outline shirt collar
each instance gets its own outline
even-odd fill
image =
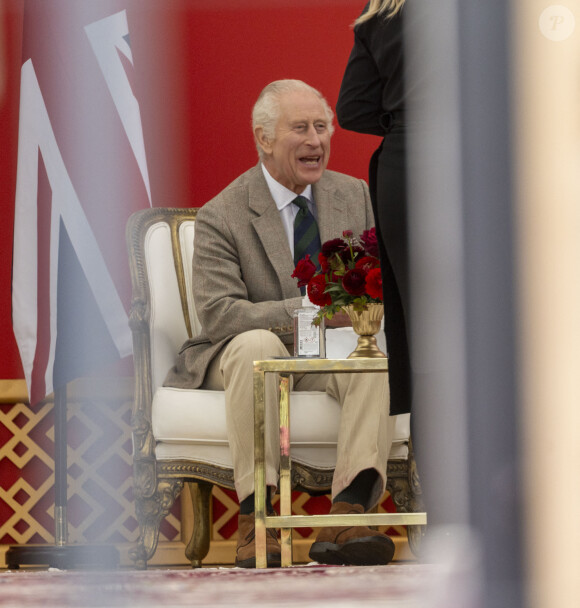
[[[292,202],[297,196],[294,192],[282,185],[271,176],[262,162],[261,167],[272,197],[279,211],[280,211]],[[305,189],[300,195],[308,199],[311,204],[313,202],[312,189],[311,184],[308,184]]]

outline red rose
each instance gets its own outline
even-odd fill
[[[302,287],[307,285],[311,278],[313,277],[316,270],[316,266],[314,264],[311,260],[311,257],[308,253],[303,259],[299,260],[291,277],[298,279],[298,287]]]
[[[342,234],[343,237],[346,238],[350,238],[354,235],[353,234],[352,230],[344,230]]]
[[[375,257],[378,257],[378,245],[375,228],[374,227],[369,230],[364,230],[360,238],[363,243],[368,254]]]
[[[326,258],[330,258],[333,254],[341,251],[347,247],[347,243],[343,239],[339,238],[337,238],[324,242],[321,247],[321,252]]]
[[[361,268],[367,272],[372,269],[379,267],[379,261],[377,258],[370,256],[365,256],[358,259],[355,264],[355,268]]]
[[[349,247],[343,250],[340,253],[341,258],[344,263],[347,264],[351,261],[356,260],[361,256],[364,255],[364,249],[356,244],[351,247]]]
[[[383,301],[382,281],[382,277],[380,268],[372,268],[366,276],[366,291],[371,298],[378,299]]]
[[[355,268],[347,271],[342,280],[342,284],[346,292],[351,295],[356,296],[363,295],[365,291],[365,281],[366,273],[364,270]]]
[[[330,267],[328,260],[323,254],[321,251],[318,255],[318,260],[322,273],[326,273],[329,271]]]
[[[326,280],[325,275],[321,274],[312,278],[308,284],[307,289],[307,293],[310,300],[315,306],[324,306],[332,304],[331,295],[324,293],[326,286]]]

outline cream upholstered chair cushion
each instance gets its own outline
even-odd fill
[[[195,527],[192,540],[186,551],[193,565],[199,566],[208,549],[209,537],[208,531],[210,483],[233,488],[233,470],[226,432],[224,392],[163,387],[163,382],[184,340],[201,332],[193,303],[192,292],[195,270],[192,265],[196,209],[155,208],[137,212],[128,220],[127,233],[133,290],[131,325],[133,333],[135,372],[135,402],[133,414],[134,482],[137,515],[141,532],[140,539],[131,554],[137,565],[143,568],[156,549],[160,524],[185,483],[197,482],[189,488],[194,493]],[[297,470],[294,480],[298,488],[307,491],[329,490],[335,460],[340,407],[336,401],[322,392],[297,392],[292,394],[291,438],[293,467]],[[389,489],[398,507],[405,511],[415,510],[412,495],[409,491],[412,475],[408,467],[409,449],[409,415],[401,415],[397,417],[395,437],[389,460]],[[356,337],[351,329],[327,330],[327,357],[345,358],[356,346]],[[385,351],[384,336],[382,331],[378,339]]]
[[[225,467],[232,467],[226,433],[225,403],[223,394],[216,391],[196,391],[194,400],[189,391],[167,387],[156,391],[153,403],[153,433],[156,439],[156,457],[160,460],[183,459],[199,460]],[[291,452],[292,460],[320,468],[334,468],[336,460],[336,446],[340,409],[337,402],[325,394],[313,392],[296,392],[291,395],[292,416],[291,421]],[[397,416],[394,441],[389,458],[404,460],[408,457],[409,423],[409,414]],[[213,412],[208,417],[208,407]]]

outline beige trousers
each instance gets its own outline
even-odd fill
[[[379,475],[366,509],[376,505],[385,490],[387,462],[393,436],[394,419],[389,416],[388,375],[380,373],[341,373],[337,374],[294,374],[293,391],[325,391],[339,402],[342,408],[337,447],[337,461],[333,478],[332,493],[333,498],[349,485],[359,472],[373,467]],[[213,361],[208,370],[202,388],[213,390],[225,390],[228,437],[234,465],[234,477],[238,500],[242,500],[254,492],[254,427],[253,394],[253,361],[288,355],[287,348],[274,333],[264,330],[252,330],[238,335],[227,344]],[[279,463],[279,423],[276,374],[266,374],[266,421],[265,436],[266,484],[271,487],[277,487]]]

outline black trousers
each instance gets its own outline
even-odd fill
[[[369,169],[369,182],[379,246],[382,274],[385,315],[385,330],[389,360],[390,406],[392,415],[409,412],[411,407],[412,397],[409,327],[410,312],[407,210],[406,139],[405,126],[395,124],[387,132],[380,148],[372,156]]]

